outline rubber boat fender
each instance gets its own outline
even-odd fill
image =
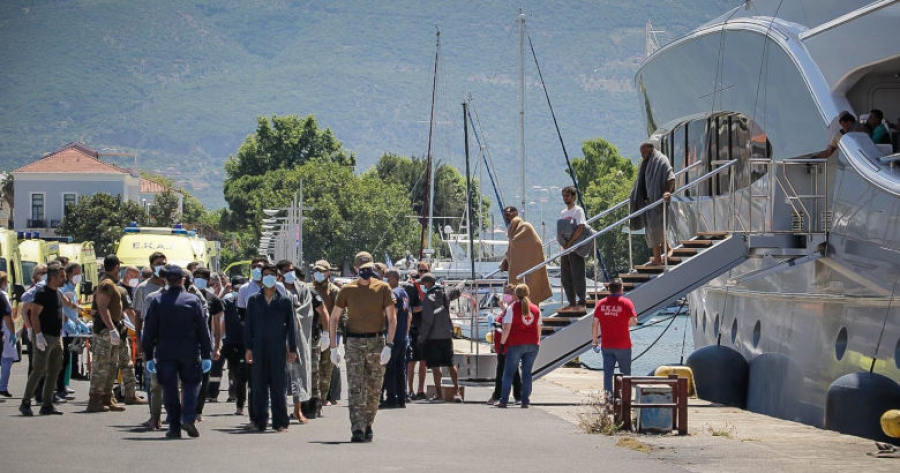
[[[690,367],[681,365],[664,365],[656,368],[651,374],[651,376],[667,377],[670,375],[674,374],[681,378],[687,378],[687,389],[689,397],[696,397],[696,391],[693,372]]]
[[[749,367],[748,363],[742,354],[731,348],[719,345],[710,345],[696,350],[688,357],[686,365],[691,368],[696,386],[697,395],[701,399],[724,405],[743,409],[746,407]]]
[[[827,392],[825,410],[825,428],[843,433],[890,443],[891,439],[882,429],[881,418],[885,412],[900,407],[900,385],[886,376],[868,372],[857,372],[842,376],[832,383]]]
[[[749,363],[749,369],[747,403],[747,410],[788,420],[799,420],[801,416],[799,401],[803,396],[803,382],[804,376],[800,365],[794,360],[784,354],[771,352],[758,355],[751,359]]]

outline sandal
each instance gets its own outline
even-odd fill
[[[453,400],[454,403],[463,403],[464,401],[461,395],[457,393],[457,394],[454,395]]]

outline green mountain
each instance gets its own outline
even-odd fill
[[[433,156],[464,169],[461,101],[470,93],[508,200],[519,194],[516,15],[523,7],[527,26],[570,157],[580,156],[581,142],[600,136],[612,142],[626,155],[635,156],[637,145],[645,136],[631,79],[643,56],[646,21],[663,30],[664,43],[743,2],[735,0],[597,0],[589,2],[523,0],[519,3],[482,1],[357,1],[155,0],[147,2],[112,0],[6,0],[0,4],[0,169],[13,169],[71,141],[79,140],[102,152],[137,151],[140,167],[176,179],[210,208],[222,207],[223,162],[254,129],[257,115],[312,114],[358,157],[359,171],[369,168],[383,152],[422,156],[426,154],[435,50],[435,24],[441,29],[441,54]],[[566,185],[563,155],[529,49],[526,51],[526,186]],[[110,161],[130,167],[130,158],[109,157]]]

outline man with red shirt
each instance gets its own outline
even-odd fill
[[[622,279],[616,278],[609,285],[610,295],[599,302],[594,312],[594,317],[592,327],[593,348],[595,352],[603,352],[604,385],[607,392],[612,392],[614,368],[617,362],[622,375],[631,375],[631,364],[632,346],[629,327],[638,324],[633,302],[622,295]],[[602,346],[597,340],[602,334]]]

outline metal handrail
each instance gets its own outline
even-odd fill
[[[585,225],[588,225],[619,209],[628,204],[630,199],[626,198],[626,199],[592,217],[586,221]],[[682,174],[703,163],[701,161],[697,161],[674,174],[676,178]],[[544,243],[543,248],[546,248],[556,242],[552,240]]]
[[[573,252],[577,249],[587,244],[592,242],[601,235],[607,233],[633,218],[642,215],[648,211],[665,203],[665,199],[660,199],[640,209],[598,231],[588,238],[549,258],[535,266],[519,274],[515,279],[520,279],[547,265],[552,261]],[[737,160],[731,160],[714,170],[707,173],[677,189],[672,193],[673,195],[694,187],[703,182],[734,166]]]

